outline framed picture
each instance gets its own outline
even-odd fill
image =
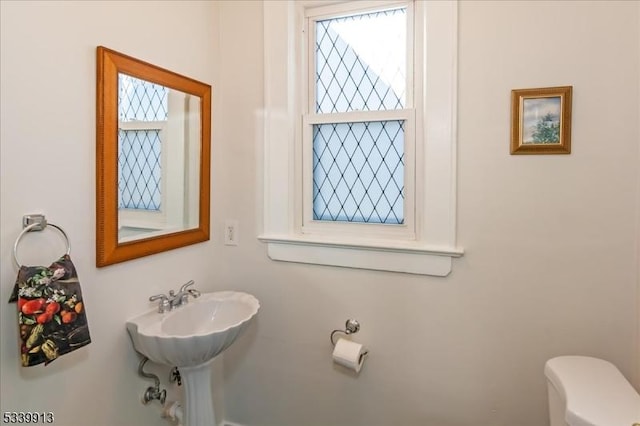
[[[571,154],[571,124],[572,86],[557,87],[525,89],[512,90],[511,97],[511,154]]]

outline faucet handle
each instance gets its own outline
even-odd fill
[[[201,292],[195,289],[188,289],[187,291],[192,297],[196,298],[200,296],[201,294]]]
[[[193,280],[191,280],[181,286],[179,292],[180,293],[182,293],[186,291],[188,289],[186,288],[195,284],[195,281]]]
[[[159,295],[154,295],[149,297],[149,301],[153,302],[153,301],[165,299],[166,300],[168,300],[167,296],[163,294],[157,294]]]
[[[158,311],[159,313],[163,313],[171,308],[169,300],[167,296],[163,294],[157,294],[159,295],[154,295],[150,297],[149,296],[149,301],[154,302],[152,301],[160,300]]]

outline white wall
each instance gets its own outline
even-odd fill
[[[225,390],[227,419],[245,425],[319,425],[539,426],[547,423],[544,361],[559,354],[581,354],[602,357],[614,362],[638,386],[637,300],[638,270],[636,219],[638,206],[639,22],[636,2],[494,2],[464,1],[459,8],[459,244],[467,250],[464,257],[454,262],[454,271],[447,279],[273,262],[266,258],[263,246],[255,241],[256,185],[260,175],[251,166],[256,156],[254,115],[262,106],[262,4],[243,2],[221,5],[221,112],[221,156],[229,160],[223,169],[225,186],[217,191],[224,213],[241,221],[241,246],[221,251],[223,281],[241,282],[263,302],[257,326],[249,338],[241,340],[225,355]],[[509,156],[510,89],[558,85],[574,85],[573,150],[569,156]],[[342,326],[348,317],[358,318],[363,328],[354,338],[369,345],[371,354],[358,378],[344,374],[331,365],[329,331]]]
[[[136,377],[137,361],[124,330],[124,321],[146,306],[146,297],[192,278],[205,290],[232,288],[253,292],[263,303],[257,322],[225,355],[223,380],[226,419],[245,425],[303,426],[312,425],[542,426],[547,422],[543,362],[554,355],[577,353],[608,358],[638,385],[638,280],[637,235],[639,164],[639,13],[635,2],[464,2],[460,4],[459,109],[459,243],[467,250],[447,279],[274,262],[267,259],[264,246],[256,240],[259,209],[256,115],[262,107],[262,2],[139,2],[1,2],[0,284],[1,288],[1,410],[54,410],[60,426],[103,425],[163,425],[157,406],[143,407],[138,401],[148,381]],[[212,241],[101,269],[94,268],[95,45],[103,45],[213,84],[214,105],[212,171]],[[22,214],[41,211],[69,233],[86,300],[93,343],[44,367],[19,368],[14,306],[6,304],[16,273],[10,261]],[[574,85],[573,153],[568,156],[509,156],[509,93],[512,88]],[[358,318],[363,328],[355,337],[369,346],[371,354],[358,378],[333,368],[329,333],[350,317]],[[239,219],[240,245],[223,247],[220,236],[224,219]],[[25,255],[43,263],[59,253],[26,248]]]
[[[193,278],[203,291],[220,288],[213,278],[217,261],[212,255],[212,241],[100,269],[95,268],[95,124],[96,45],[102,45],[211,84],[216,88],[217,58],[217,4],[210,2],[127,1],[83,2],[25,2],[1,1],[1,163],[0,282],[2,290],[0,303],[1,411],[54,411],[57,426],[102,425],[106,426],[165,425],[158,402],[143,406],[140,401],[143,391],[154,382],[137,376],[138,358],[133,351],[124,326],[125,320],[150,307],[147,299],[150,295],[168,291]],[[72,241],[71,256],[77,268],[85,299],[92,340],[90,345],[60,358],[48,366],[20,368],[17,341],[16,306],[6,304],[18,272],[12,262],[12,248],[25,213],[44,212],[50,221],[64,228]],[[26,235],[20,245],[20,259],[26,264],[48,264],[62,253],[63,247],[55,231],[47,231],[42,235]],[[164,385],[175,395],[175,388],[168,385],[168,370],[151,366],[150,370],[160,373]]]

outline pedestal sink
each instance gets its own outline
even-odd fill
[[[165,313],[160,313],[154,309],[127,321],[126,327],[131,337],[135,350],[157,363],[178,367],[185,386],[185,411],[184,426],[216,426],[211,393],[211,361],[234,342],[241,335],[258,312],[260,305],[255,297],[247,293],[231,291],[204,293],[187,304]]]

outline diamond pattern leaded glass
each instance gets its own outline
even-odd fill
[[[397,224],[404,224],[404,120],[381,121],[372,121],[313,124],[313,220]],[[319,20],[315,22],[315,113],[320,114],[336,114],[357,111],[382,111],[404,109],[406,105],[407,15],[406,7]]]
[[[337,123],[313,125],[313,220],[400,224],[404,223],[404,121],[379,121],[375,122]]]
[[[167,120],[168,114],[168,98],[167,94],[168,90],[166,87],[120,73],[118,75],[118,86],[119,90],[118,99],[118,113],[120,121],[163,121]]]
[[[139,130],[128,130],[119,129],[118,165],[119,169],[119,208],[159,211],[161,206],[161,137],[159,129]],[[123,74],[118,73],[118,108],[119,122],[130,122],[134,121],[151,122],[166,121],[168,117],[168,91],[166,87]]]
[[[404,108],[406,92],[406,8],[395,9],[316,21],[316,43],[315,48],[316,70],[316,113],[326,113],[357,111],[388,110]]]
[[[119,178],[118,186],[119,190],[119,207],[123,208],[159,211],[161,206],[161,161],[160,157],[161,149],[160,130],[119,130],[119,150],[118,154]]]

